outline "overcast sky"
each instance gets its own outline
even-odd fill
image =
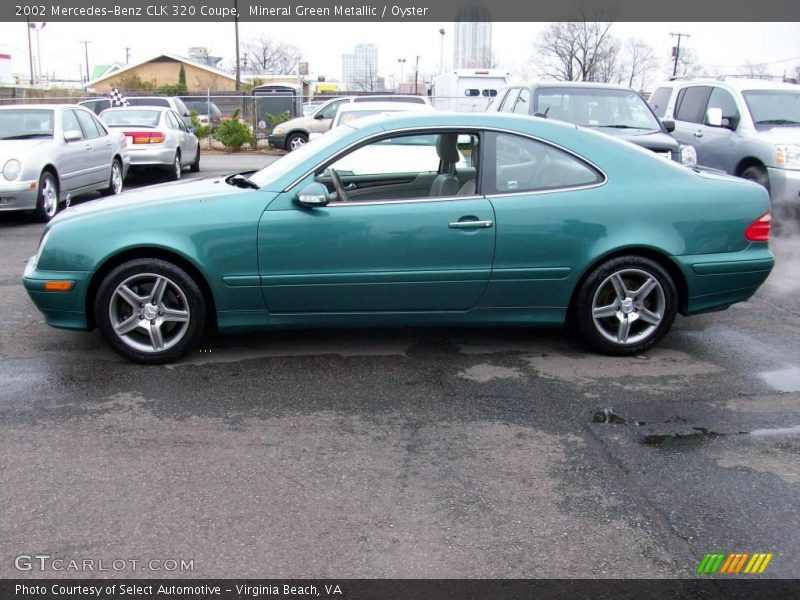
[[[131,64],[163,52],[186,55],[189,46],[207,46],[212,54],[225,57],[224,66],[233,66],[235,53],[233,23],[206,24],[202,23],[48,23],[40,35],[43,72],[76,80],[84,66],[83,40],[89,40],[89,65],[125,62],[125,46],[130,47]],[[452,66],[454,23],[240,23],[240,37],[243,42],[261,32],[298,46],[310,64],[311,72],[332,79],[341,77],[341,55],[360,42],[374,42],[379,48],[379,74],[389,78],[399,75],[398,58],[406,58],[405,73],[413,72],[414,56],[420,55],[420,72],[438,72],[441,37],[438,32],[441,27],[446,30],[444,41],[445,66]],[[685,47],[692,48],[702,62],[716,67],[720,72],[735,72],[737,66],[747,63],[769,63],[770,72],[779,75],[800,63],[800,23],[624,23],[613,25],[613,33],[619,38],[638,37],[646,40],[664,62],[663,74],[667,74],[673,40],[669,32],[688,32],[692,36],[681,43]],[[532,63],[532,44],[546,23],[493,23],[493,50],[499,64],[515,74],[523,74]],[[13,55],[13,72],[28,76],[27,36],[25,23],[0,23],[0,52]],[[37,55],[36,38],[33,34],[33,54]]]

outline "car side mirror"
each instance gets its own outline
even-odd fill
[[[77,130],[64,130],[64,140],[67,142],[72,142],[77,141],[82,139],[82,133]]]
[[[723,116],[722,109],[717,107],[712,107],[707,109],[706,118],[706,124],[715,127],[723,127]]]
[[[738,116],[729,116],[727,117],[723,117],[722,122],[722,127],[726,128],[732,131],[736,130],[738,126]]]
[[[330,201],[330,197],[326,186],[318,182],[312,182],[306,186],[299,192],[295,198],[295,203],[301,206],[309,208],[317,208],[326,206]]]
[[[675,121],[671,119],[665,119],[661,121],[663,126],[666,132],[671,133],[675,130]]]
[[[315,120],[321,120],[327,118],[324,114],[325,113],[317,113],[314,117]]]

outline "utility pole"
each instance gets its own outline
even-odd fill
[[[126,59],[126,65],[128,65],[129,64],[130,54],[131,47],[124,47]]]
[[[674,58],[673,73],[673,77],[675,77],[677,73],[677,66],[680,54],[680,45],[682,37],[691,37],[691,34],[681,33],[669,33],[673,37],[677,37],[677,44],[674,50]]]
[[[88,53],[88,45],[92,41],[81,41],[78,43],[84,44],[85,50],[85,56],[86,78],[87,84],[90,80],[89,60]]]
[[[418,84],[419,66],[419,62],[420,56],[418,55],[416,56],[415,69],[414,94],[414,95],[418,95]]]
[[[236,11],[235,24],[236,67],[235,72],[235,89],[237,92],[241,90],[241,86],[240,55],[239,31],[238,10],[238,0],[234,0],[234,7]]]
[[[444,61],[443,57],[444,45],[445,29],[440,27],[439,32],[441,37],[440,52],[440,73],[444,73]]]
[[[34,66],[32,50],[31,31],[31,24],[29,18],[30,17],[26,17],[26,23],[28,38],[29,53],[30,73],[30,84],[32,87],[35,83],[34,76]]]

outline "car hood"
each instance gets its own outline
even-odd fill
[[[800,126],[774,125],[767,128],[760,126],[756,134],[758,138],[770,143],[780,144],[781,143],[790,143],[795,144],[800,143]]]
[[[255,190],[236,187],[226,183],[224,176],[215,178],[183,180],[127,192],[117,196],[107,197],[73,206],[57,215],[52,223],[65,222],[69,220],[102,214],[108,214],[129,211],[153,211],[164,205],[178,202],[187,204],[207,201],[212,198],[231,195]]]
[[[309,129],[313,122],[314,122],[314,118],[310,116],[301,116],[284,122],[276,125],[274,129],[279,129],[288,131],[293,128]]]
[[[18,140],[0,140],[0,170],[7,160],[14,159],[20,159],[24,158],[26,154],[35,150],[40,151],[42,146],[54,143],[52,138],[45,139],[41,138],[40,139]]]

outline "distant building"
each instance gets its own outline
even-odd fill
[[[214,56],[210,55],[208,47],[190,47],[188,50],[189,59],[199,64],[218,69],[221,62],[223,57]]]
[[[342,71],[345,88],[349,90],[370,91],[375,91],[379,90],[378,77],[378,54],[377,45],[370,43],[357,44],[352,53],[342,54]]]
[[[0,83],[7,84],[14,83],[14,79],[12,77],[12,57],[10,54],[6,54],[0,53]]]
[[[485,7],[473,6],[466,6],[459,9],[457,13],[455,27],[454,60],[453,69],[469,68],[492,68],[492,27],[489,10]]]

